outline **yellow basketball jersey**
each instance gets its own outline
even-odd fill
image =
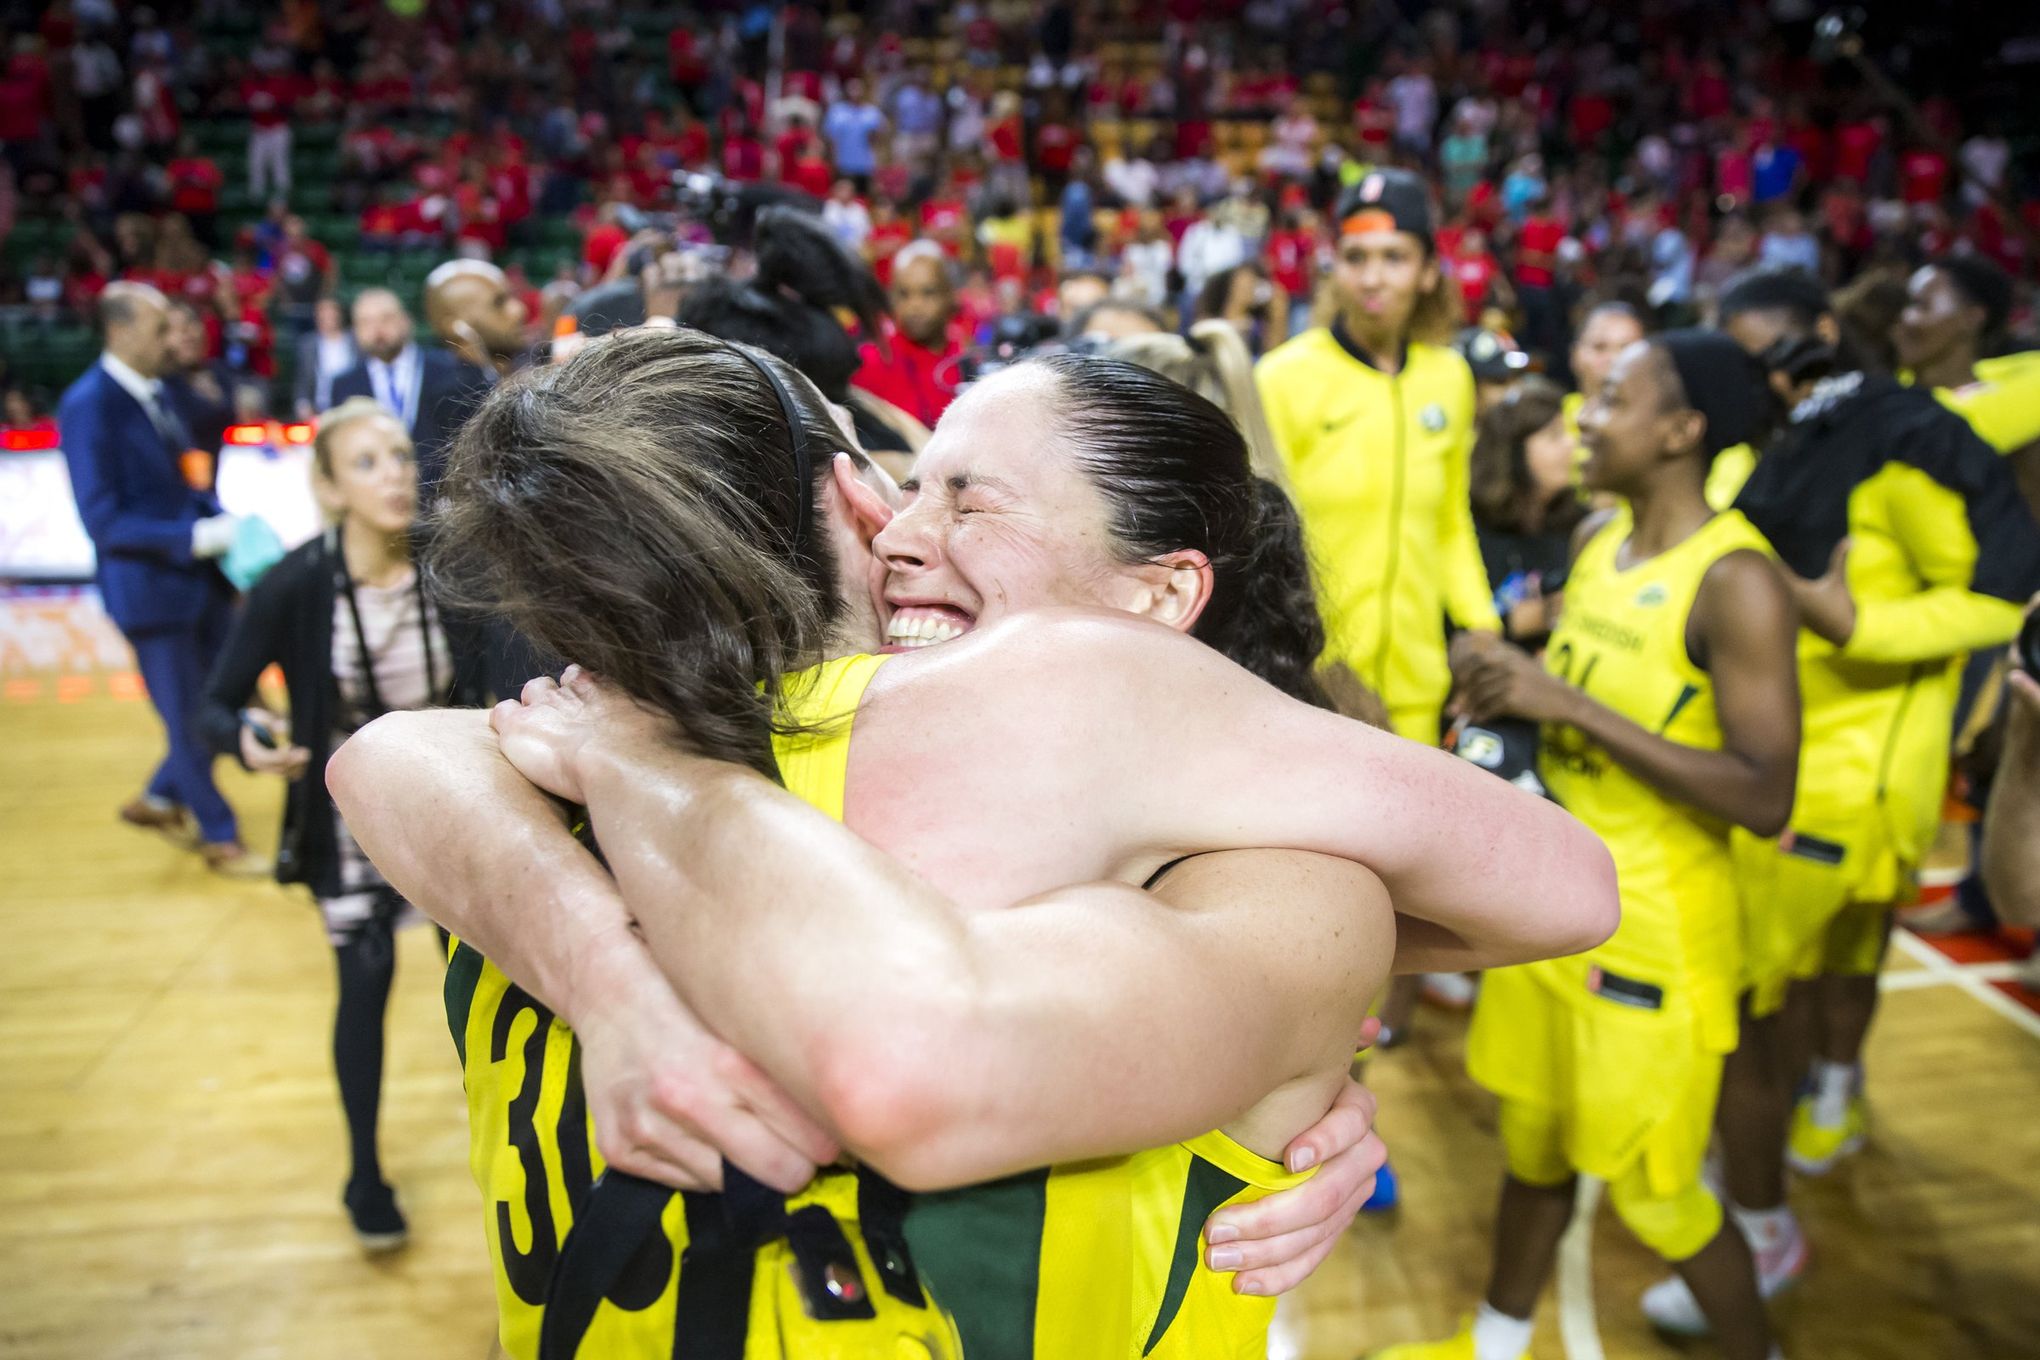
[[[1604,839],[1616,863],[1623,918],[1614,936],[1585,956],[1531,965],[1569,992],[1584,989],[1645,1009],[1689,1008],[1703,1045],[1723,1051],[1734,1046],[1739,965],[1738,908],[1724,822],[1668,798],[1614,760],[1606,750],[1569,725],[1544,725],[1539,771],[1552,795]],[[1546,667],[1599,702],[1668,740],[1696,748],[1719,748],[1722,741],[1710,678],[1688,655],[1685,630],[1702,578],[1718,559],[1740,549],[1769,552],[1761,535],[1737,512],[1718,514],[1682,542],[1652,558],[1623,569],[1616,559],[1633,526],[1620,514],[1585,546],[1575,563],[1546,656]]]
[[[1254,1199],[1304,1181],[1217,1132],[1158,1149],[1026,1172],[991,1183],[913,1197],[904,1224],[912,1261],[937,1306],[926,1310],[924,1335],[897,1351],[889,1338],[875,1351],[871,1333],[820,1325],[808,1344],[792,1345],[779,1331],[798,1310],[782,1278],[761,1278],[751,1296],[749,1360],[795,1355],[826,1360],[894,1360],[895,1355],[1001,1360],[1215,1360],[1264,1355],[1274,1300],[1233,1294],[1230,1279],[1204,1266],[1201,1231],[1210,1214],[1226,1204]],[[535,1360],[545,1291],[577,1206],[602,1167],[580,1082],[578,1049],[570,1029],[469,946],[456,944],[445,983],[449,1019],[463,1063],[469,1105],[472,1171],[483,1192],[503,1348],[515,1360]],[[841,821],[852,720],[882,656],[834,660],[786,679],[783,713],[806,730],[774,737],[775,757],[786,789]],[[689,1238],[686,1201],[676,1195],[654,1237],[597,1312],[579,1354],[609,1360],[668,1357],[688,1319],[678,1271]],[[879,1280],[869,1248],[859,1235],[856,1174],[833,1167],[787,1204],[790,1211],[821,1204],[845,1229],[866,1282]]]

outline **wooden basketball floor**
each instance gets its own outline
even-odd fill
[[[212,878],[192,856],[113,820],[160,750],[154,716],[129,683],[76,677],[10,681],[0,705],[0,1235],[0,1356],[79,1359],[483,1357],[492,1331],[479,1202],[465,1164],[464,1110],[428,931],[406,936],[393,1008],[382,1145],[414,1230],[409,1248],[383,1263],[361,1258],[338,1203],[344,1143],[326,1047],[333,991],[330,956],[309,902],[272,885]],[[1905,1360],[2007,1360],[2040,1355],[2040,1030],[1978,1000],[1978,978],[1899,955],[1870,1054],[1873,1146],[1831,1177],[1796,1190],[1816,1254],[1810,1276],[1778,1309],[1788,1356]],[[1355,1225],[1332,1260],[1282,1309],[1277,1356],[1350,1360],[1372,1345],[1446,1333],[1479,1298],[1500,1161],[1488,1103],[1462,1075],[1463,1020],[1428,1011],[1412,1044],[1375,1063],[1382,1127],[1404,1180],[1404,1210]],[[1634,1299],[1659,1271],[1603,1208],[1570,1247],[1568,1268],[1538,1322],[1539,1360],[1629,1360],[1677,1353],[1642,1325]],[[258,847],[273,840],[280,789],[220,764],[223,784]]]

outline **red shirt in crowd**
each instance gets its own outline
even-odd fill
[[[1838,126],[1835,133],[1835,155],[1833,169],[1834,177],[1852,180],[1860,184],[1867,184],[1872,161],[1882,142],[1882,133],[1870,122],[1852,122]]]
[[[1718,153],[1716,165],[1716,194],[1738,201],[1746,201],[1752,196],[1754,181],[1754,161],[1750,153],[1737,147],[1729,147]]]
[[[1315,268],[1316,234],[1308,229],[1278,229],[1269,234],[1267,252],[1270,276],[1293,299],[1308,297]]]
[[[44,119],[46,82],[34,66],[17,57],[0,79],[0,143],[32,143],[40,134]]]
[[[871,254],[874,273],[882,285],[890,286],[893,266],[893,257],[914,238],[913,227],[906,220],[896,218],[888,222],[875,224],[866,242]]]
[[[1557,250],[1567,234],[1564,225],[1552,217],[1540,213],[1525,221],[1518,235],[1519,259],[1517,275],[1519,283],[1527,287],[1550,287],[1555,280],[1554,268]]]
[[[1592,147],[1614,122],[1614,106],[1607,97],[1598,93],[1582,93],[1574,98],[1569,110],[1574,142],[1578,147]]]
[[[828,161],[822,157],[817,147],[810,146],[788,169],[784,177],[787,182],[819,199],[828,197],[833,178],[833,171]]]
[[[1079,137],[1074,129],[1063,123],[1047,122],[1038,128],[1035,142],[1036,164],[1042,171],[1053,174],[1066,175],[1072,164]]]
[[[963,349],[960,328],[952,324],[940,350],[926,348],[907,339],[889,318],[882,322],[892,358],[884,357],[875,343],[867,341],[859,347],[860,365],[851,383],[907,412],[931,428],[955,396],[954,385],[958,376],[955,361]]]
[[[675,24],[669,33],[668,44],[669,73],[674,84],[683,88],[690,88],[706,81],[708,68],[697,49],[695,36],[691,28],[682,24]]]
[[[171,206],[176,213],[191,215],[210,215],[216,211],[219,191],[224,181],[223,174],[215,162],[205,156],[174,158],[166,168],[171,187]]]
[[[1008,163],[1019,163],[1024,157],[1021,122],[1017,115],[994,121],[989,128],[989,142],[996,160]]]
[[[258,129],[270,129],[286,125],[290,118],[298,93],[297,81],[281,74],[252,77],[242,83],[241,97],[252,125]]]
[[[803,127],[788,128],[788,130],[775,139],[774,148],[782,178],[790,178],[791,167],[807,152],[814,140],[813,132]]]
[[[968,229],[968,214],[965,205],[957,199],[931,199],[923,203],[921,209],[921,222],[923,234],[935,239],[952,258],[960,254],[962,238]]]
[[[764,177],[764,148],[754,137],[742,135],[726,138],[723,150],[723,172],[729,179],[741,182],[756,182]]]
[[[1941,201],[1945,194],[1949,172],[1948,159],[1939,152],[1926,148],[1914,148],[1903,153],[1899,159],[1901,197],[1908,204],[1932,203]]]
[[[583,261],[598,273],[606,271],[616,255],[629,242],[629,234],[616,224],[607,222],[597,224],[588,234],[584,242]]]
[[[1465,320],[1468,325],[1477,324],[1501,269],[1499,263],[1491,252],[1483,250],[1477,254],[1456,256],[1447,260],[1448,269],[1459,288],[1463,302]]]

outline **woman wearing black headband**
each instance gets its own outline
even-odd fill
[[[1500,1124],[1508,1162],[1487,1296],[1469,1330],[1445,1342],[1390,1348],[1381,1360],[1516,1360],[1528,1354],[1532,1315],[1573,1209],[1578,1174],[1602,1178],[1618,1216],[1689,1284],[1731,1360],[1766,1360],[1774,1354],[1748,1248],[1701,1177],[1725,1056],[1736,1044],[1740,920],[1727,838],[1730,825],[1775,835],[1792,807],[1799,724],[1792,603],[1761,535],[1737,512],[1713,513],[1702,490],[1715,454],[1754,435],[1766,401],[1761,375],[1734,342],[1709,332],[1673,331],[1628,347],[1581,415],[1586,486],[1623,497],[1628,507],[1583,524],[1560,616],[1542,665],[1506,643],[1471,636],[1455,646],[1458,705],[1474,721],[1509,715],[1543,723],[1538,772],[1553,796],[1601,836],[1616,858],[1625,919],[1610,941],[1582,956],[1489,972],[1467,1041],[1470,1075],[1502,1098]]]
[[[1062,1239],[1074,1209],[1090,1235],[1126,1226],[1122,1191],[1087,1216],[1060,1171],[920,1205],[962,1232],[916,1262],[988,1353],[1105,1354],[1124,1323],[1167,1356],[1266,1322],[1216,1274],[1267,1260],[1197,1238],[1202,1206],[1226,1198],[1323,1105],[1382,962],[1352,858],[1378,864],[1409,919],[1395,949],[1402,966],[1453,965],[1578,947],[1609,927],[1605,856],[1577,824],[1474,770],[1290,700],[1223,661],[1220,649],[1293,694],[1307,693],[1319,644],[1294,521],[1280,495],[1254,483],[1238,430],[1206,402],[1130,365],[1068,357],[1019,365],[983,382],[944,416],[912,504],[895,518],[883,485],[856,468],[805,384],[786,379],[812,451],[817,530],[795,557],[785,432],[750,365],[688,334],[620,338],[491,397],[464,434],[447,540],[485,548],[480,566],[523,623],[567,654],[590,657],[640,703],[683,724],[698,748],[762,767],[770,713],[755,686],[820,654],[848,663],[889,635],[900,651],[970,632],[927,657],[868,658],[845,807],[856,830],[914,859],[911,872],[753,781],[724,814],[767,818],[757,834],[702,842],[649,775],[582,789],[663,963],[706,1017],[885,1171],[920,1186],[949,1184],[1228,1125],[1259,1151],[1184,1199],[1140,1216],[1139,1244],[1122,1251]],[[630,936],[556,918],[599,899],[554,822],[505,830],[490,810],[518,797],[489,755],[476,782],[455,787],[430,735],[464,720],[441,717],[385,728],[340,761],[342,801],[356,788],[388,867],[508,966],[580,1024],[616,995],[561,970]],[[1176,908],[1127,891],[1185,852],[1274,842],[1346,856],[1340,860],[1193,860],[1159,887]],[[624,704],[619,752],[711,782],[735,777],[638,735],[644,714]],[[1284,1130],[1231,1122],[1275,1085],[1313,1110]],[[1114,881],[1013,912],[973,910],[1050,888],[1073,874]],[[1182,1287],[1150,1295],[1125,1274],[1155,1256],[1179,1263]],[[872,534],[883,524],[890,581],[879,601],[869,595]],[[393,776],[422,794],[437,820],[382,804]],[[640,873],[684,866],[684,881],[646,893]],[[540,936],[504,934],[508,898]],[[691,900],[712,873],[739,875],[739,886]],[[1173,623],[1173,631],[1095,612],[1100,606]],[[1054,602],[1092,612],[1008,619]],[[1322,951],[1296,947],[1322,930],[1348,933]],[[1175,893],[1213,895],[1188,916]]]

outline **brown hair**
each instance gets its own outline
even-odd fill
[[[835,452],[851,450],[814,386],[781,361],[690,330],[625,330],[591,342],[565,364],[531,369],[493,388],[463,428],[452,449],[435,519],[430,571],[451,604],[502,614],[543,651],[586,666],[647,706],[675,718],[703,754],[772,771],[771,734],[789,728],[776,715],[780,676],[815,660],[838,606],[836,569],[814,500]],[[810,456],[807,484],[799,484],[788,420],[757,362],[771,365],[792,398]],[[802,498],[812,527],[796,544]]]
[[[1524,532],[1529,497],[1535,493],[1527,458],[1527,440],[1548,425],[1563,410],[1563,395],[1557,385],[1535,375],[1522,380],[1479,419],[1470,459],[1470,489],[1475,519],[1488,528],[1508,532]],[[1571,488],[1554,495],[1544,509],[1540,532],[1567,535],[1585,514],[1586,505]]]

